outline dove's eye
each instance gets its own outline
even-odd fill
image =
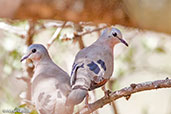
[[[35,49],[33,49],[32,52],[34,53],[38,50]]]
[[[112,33],[112,34],[115,38],[117,35],[116,31],[115,33]]]

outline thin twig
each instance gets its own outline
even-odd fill
[[[111,105],[113,109],[114,114],[118,114],[117,107],[115,101],[112,101]],[[114,89],[112,88],[114,83],[117,81],[115,79],[111,79],[110,81],[109,79],[108,86],[110,90]]]
[[[4,22],[0,22],[0,29],[6,31],[10,32],[11,33],[15,34],[21,37],[21,38],[25,38],[27,34],[27,30],[22,29],[24,28],[14,26],[6,23]]]
[[[97,100],[96,96],[96,92],[97,91],[93,90],[94,99],[92,100],[96,101]],[[94,114],[99,114],[97,109],[95,112],[94,110]]]
[[[82,49],[85,47],[84,44],[82,37],[83,36],[78,36],[77,34],[78,32],[82,32],[83,31],[83,27],[79,24],[75,23],[77,24],[74,24],[74,27],[76,31],[76,33],[74,33],[74,38],[73,39],[78,41],[79,45],[79,48]]]
[[[50,39],[47,44],[47,49],[49,49],[49,48],[56,39],[56,37],[57,39],[59,35],[64,27],[66,23],[65,21],[62,26],[63,27],[58,27],[53,35]]]
[[[26,97],[27,100],[31,100],[31,82],[30,81],[33,75],[34,71],[33,72],[34,66],[32,66],[33,64],[31,60],[29,59],[27,60],[26,61],[26,71],[28,75],[28,78],[27,79],[23,77],[19,78],[26,82],[27,86]],[[35,32],[35,21],[33,20],[29,20],[29,26],[30,26],[28,31],[27,34],[26,42],[25,42],[27,46],[31,45],[33,43],[33,39]],[[29,65],[32,64],[31,66]]]
[[[29,105],[35,106],[35,105],[31,100],[23,99],[23,103],[24,102]]]
[[[87,31],[83,33],[77,33],[77,36],[83,36],[87,34],[89,34],[93,32],[99,31],[103,29],[108,27],[109,26],[105,26],[103,27],[97,28],[90,31]]]
[[[118,114],[117,107],[116,108],[116,104],[113,100],[112,105],[112,106],[114,114]]]
[[[109,26],[104,26],[106,27],[97,28],[90,31],[88,31],[81,33],[74,33],[74,35],[73,39],[71,38],[65,37],[67,38],[62,38],[62,41],[75,40],[79,39],[80,37],[85,35],[90,34],[94,32],[98,32],[103,29],[108,27]],[[81,49],[82,49],[82,48],[81,47]]]
[[[102,98],[98,100],[93,103],[89,104],[89,109],[85,107],[79,112],[75,113],[78,114],[87,114],[91,113],[99,108],[101,108],[105,105],[109,103],[122,97],[124,97],[128,98],[127,100],[129,99],[131,95],[137,92],[139,92],[143,91],[156,89],[163,88],[171,88],[171,79],[167,78],[164,80],[151,81],[142,83],[134,84],[130,84],[130,86],[128,87],[126,87],[120,90],[113,92],[108,96],[110,97],[102,97]]]
[[[16,79],[21,80],[27,83],[29,83],[30,79],[31,78],[27,77],[21,76],[23,77],[16,77]]]
[[[35,32],[35,25],[36,21],[34,20],[29,20],[29,29],[27,33],[26,44],[27,46],[31,45],[33,41],[32,42]]]
[[[83,36],[78,36],[74,35],[76,36],[73,38],[77,40],[79,44],[79,48],[81,49],[85,48],[84,43],[82,37]]]

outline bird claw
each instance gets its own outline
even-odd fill
[[[104,91],[105,97],[108,98],[110,97],[110,93],[113,93],[109,90],[105,90],[107,91]],[[110,102],[109,105],[112,105]]]
[[[110,93],[113,93],[109,90],[105,90],[107,91],[104,91],[105,97],[108,97],[106,98],[110,97]]]
[[[106,89],[104,85],[102,88],[103,92],[104,90],[105,97],[108,97],[106,98],[110,97],[110,93],[113,93],[111,91]]]

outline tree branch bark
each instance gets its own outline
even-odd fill
[[[66,23],[66,21],[65,21],[62,26],[63,27],[58,27],[53,35],[50,39],[47,44],[47,49],[49,49],[49,48],[52,44],[58,37],[60,34]]]
[[[108,27],[109,26],[105,26],[103,27],[95,28],[94,30],[83,32],[85,33],[77,33],[77,36],[83,36],[89,34],[93,32],[95,32],[99,31]]]
[[[91,113],[99,108],[101,108],[105,105],[109,103],[122,97],[126,97],[127,101],[129,99],[131,95],[137,92],[139,92],[143,91],[156,89],[163,88],[171,88],[171,79],[167,78],[164,80],[151,81],[147,82],[135,84],[133,83],[128,87],[126,87],[120,90],[118,90],[114,92],[113,92],[108,96],[110,97],[102,97],[102,98],[98,100],[93,103],[89,104],[89,109],[86,107],[85,107],[80,111],[75,114],[87,114]]]

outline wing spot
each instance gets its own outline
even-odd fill
[[[45,104],[45,106],[48,105],[48,104],[50,101],[51,96],[49,95],[48,94],[45,100],[44,106]]]
[[[105,62],[100,59],[96,62],[99,63],[104,70],[105,71],[106,71],[106,67]]]
[[[96,74],[98,74],[100,70],[100,69],[97,64],[96,65],[93,61],[89,64],[87,64],[87,65],[91,71],[92,71]]]
[[[45,93],[43,92],[41,92],[38,97],[38,101],[40,102],[42,100],[43,96]]]

